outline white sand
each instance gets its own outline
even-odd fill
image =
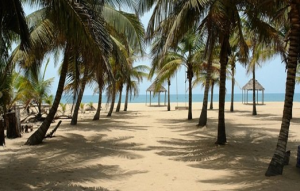
[[[300,169],[296,168],[297,147],[300,143],[300,103],[295,103],[293,112],[294,118],[291,123],[288,148],[291,152],[290,165],[284,167],[284,175],[268,178],[264,175],[275,148],[280,127],[283,108],[283,103],[268,103],[257,106],[258,116],[251,116],[252,106],[235,103],[235,113],[226,111],[226,124],[228,144],[224,146],[215,146],[217,127],[218,104],[214,103],[215,110],[208,110],[208,126],[202,129],[196,128],[202,105],[198,103],[193,104],[193,120],[187,121],[187,110],[174,111],[174,107],[178,104],[172,104],[172,111],[168,112],[165,107],[148,107],[143,104],[129,104],[128,112],[113,113],[111,118],[106,117],[107,112],[103,109],[100,121],[91,121],[95,112],[88,112],[79,115],[78,126],[69,126],[70,120],[64,120],[53,138],[45,140],[43,144],[36,146],[23,146],[31,133],[25,133],[22,138],[10,140],[6,138],[6,147],[0,149],[0,190],[109,190],[132,191],[183,191],[216,190],[300,190]],[[51,126],[50,130],[56,125],[57,121]],[[226,102],[226,109],[231,105]]]

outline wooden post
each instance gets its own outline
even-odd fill
[[[1,119],[0,122],[0,146],[4,146],[5,145],[5,141],[4,128],[4,120]]]
[[[7,128],[7,138],[14,138],[21,137],[21,131],[20,122],[16,113],[17,112],[9,112],[11,113],[7,113],[4,115],[6,130]]]

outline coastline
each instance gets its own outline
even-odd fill
[[[283,93],[265,93],[263,98],[261,94],[259,94],[258,98],[258,102],[261,103],[264,98],[264,102],[279,102],[284,101],[284,98],[285,94]],[[150,95],[140,94],[142,95],[140,95],[136,97],[132,97],[132,99],[128,99],[130,103],[149,103],[150,101]],[[179,102],[180,103],[188,102],[188,95],[186,94],[171,94],[170,97],[171,95],[170,101],[175,103]],[[84,95],[83,98],[82,102],[85,103],[94,102],[94,103],[98,102],[98,95]],[[247,96],[242,97],[242,94],[235,94],[234,98],[234,102],[242,102],[243,100],[247,101]],[[203,100],[203,94],[193,94],[192,97],[193,95],[192,101],[195,102],[202,102]],[[67,96],[63,96],[61,102],[66,103],[72,103],[72,97]],[[300,93],[295,93],[294,100],[296,102],[300,102]],[[165,98],[165,94],[161,94],[160,100],[162,104],[165,100],[167,103],[167,95]],[[225,101],[226,102],[230,102],[231,100],[231,94],[226,94]],[[158,102],[158,98],[156,95],[155,97],[151,97],[151,99],[153,103]],[[214,102],[218,102],[218,94],[214,94],[213,99]],[[103,103],[107,103],[107,99],[106,95],[103,95]],[[249,103],[250,102],[252,101],[252,97],[249,92],[248,99]],[[125,101],[125,94],[123,94],[121,100],[123,104]],[[210,94],[208,98],[209,102],[210,100]],[[118,95],[117,98],[118,100]]]
[[[295,168],[297,154],[296,150],[300,142],[300,130],[298,126],[300,122],[300,103],[294,103],[293,118],[291,122],[288,150],[291,150],[290,164],[285,166],[283,175],[270,178],[263,176],[266,170],[275,148],[280,127],[283,108],[283,102],[269,102],[264,105],[257,105],[258,116],[251,116],[252,105],[244,105],[240,103],[235,103],[235,112],[229,112],[230,103],[226,103],[226,131],[228,142],[227,146],[214,146],[217,133],[218,103],[214,101],[214,110],[208,110],[208,126],[201,129],[196,126],[201,109],[202,103],[193,103],[193,120],[187,121],[187,110],[174,110],[175,104],[171,104],[171,111],[167,111],[165,107],[148,107],[143,103],[129,103],[127,112],[123,112],[123,103],[119,113],[113,113],[111,118],[106,117],[105,106],[101,112],[101,117],[99,121],[92,121],[93,111],[88,111],[83,114],[79,112],[78,125],[70,126],[70,120],[64,120],[52,139],[45,139],[43,144],[36,146],[27,146],[23,145],[31,133],[26,133],[19,139],[6,139],[6,147],[0,149],[1,158],[0,167],[5,173],[0,173],[1,186],[3,190],[90,190],[151,191],[156,190],[161,191],[170,190],[174,191],[191,190],[276,190],[296,190],[300,187],[299,176],[299,169]],[[51,125],[50,130],[56,125],[57,121]]]

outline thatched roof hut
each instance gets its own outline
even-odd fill
[[[250,79],[248,83],[243,86],[242,91],[242,101],[244,104],[248,104],[248,92],[251,91],[256,91],[257,94],[256,99],[257,105],[258,103],[258,92],[261,91],[262,93],[262,104],[264,104],[264,92],[265,88],[256,80],[255,81],[255,90],[253,90],[253,79]],[[245,97],[246,95],[246,99]]]
[[[253,79],[250,79],[248,83],[244,85],[242,89],[245,90],[252,90],[253,92]],[[265,89],[256,79],[255,82],[255,90],[259,90],[260,91],[265,90]]]
[[[150,87],[145,91],[149,92],[155,92],[156,86],[156,82],[153,82]],[[159,91],[156,92],[167,92],[167,91],[162,85],[159,90]]]
[[[158,92],[158,106],[160,106],[160,94],[161,92],[165,92],[164,106],[166,105],[166,93],[167,91],[162,85],[158,91],[156,91],[156,81],[154,81],[151,85],[146,91],[146,105],[147,103],[147,92],[150,92],[150,107],[152,103],[151,102],[151,96],[152,92]]]

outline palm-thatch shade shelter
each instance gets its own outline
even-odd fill
[[[165,93],[164,104],[163,106],[166,106],[166,93],[167,91],[162,85],[158,91],[154,91],[156,90],[156,82],[153,82],[151,86],[146,90],[146,106],[147,104],[147,92],[150,92],[150,106],[152,106],[151,97],[152,93],[152,91],[154,96],[154,92],[158,92],[158,106],[161,106],[160,101],[160,99],[161,95],[160,97],[161,92],[164,92]]]
[[[256,101],[258,105],[258,92],[261,91],[262,93],[262,104],[264,104],[264,92],[265,88],[256,80],[255,81],[255,90],[253,90],[253,79],[251,79],[247,84],[243,86],[242,91],[242,103],[247,104],[248,104],[248,92],[251,91],[256,91],[257,95],[256,96]]]

